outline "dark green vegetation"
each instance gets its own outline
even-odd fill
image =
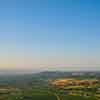
[[[63,95],[62,98],[62,100],[96,100],[96,99],[92,97],[93,98],[87,98],[79,96],[69,96]]]
[[[42,73],[34,74],[26,74],[22,75],[24,74],[19,75],[15,74],[17,75],[1,75],[0,78],[0,100],[57,100],[57,96],[56,98],[55,93],[62,99],[60,100],[98,100],[92,96],[91,97],[77,96],[67,95],[67,90],[64,94],[64,91],[62,91],[55,87],[52,87],[49,83],[48,85],[48,80],[51,79],[67,78],[67,77],[71,78],[82,79],[87,79],[87,78],[89,79],[94,78],[99,79],[100,73],[98,72],[84,72],[86,73],[82,72],[77,73],[75,72],[40,72]]]

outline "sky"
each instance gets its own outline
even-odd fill
[[[100,70],[100,15],[100,0],[0,0],[0,70],[22,70],[26,71],[30,70],[32,71],[55,70]]]

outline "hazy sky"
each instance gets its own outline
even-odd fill
[[[32,69],[35,70],[53,69],[80,70],[97,70],[95,69],[100,70],[99,66],[100,64],[100,0],[0,0],[0,68],[1,70],[5,69],[7,70],[16,69],[23,70],[21,69],[28,70]]]

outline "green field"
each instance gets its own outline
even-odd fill
[[[69,96],[63,95],[62,98],[62,100],[97,100],[94,98],[87,98],[79,96]]]
[[[49,84],[48,85],[48,80],[55,79],[63,78],[63,77],[67,76],[68,73],[64,73],[63,72],[62,77],[60,73],[56,74],[58,73],[55,74],[55,72],[51,73],[47,72],[43,73],[42,73],[34,75],[29,75],[7,76],[1,76],[0,79],[0,100],[99,100],[100,96],[100,91],[96,92],[98,87],[99,88],[100,88],[100,84],[91,86],[73,86],[57,87],[53,86]],[[75,76],[75,79],[81,78],[79,77],[77,75],[77,78]],[[87,96],[83,94],[90,94],[90,96]],[[53,77],[53,73],[54,73],[54,75]],[[88,74],[87,76],[89,77]],[[70,75],[69,77],[71,77]],[[70,94],[71,93],[73,94]]]
[[[19,96],[15,96],[12,98],[13,97],[9,97],[10,99],[11,100],[56,100],[56,97],[54,95],[46,94],[40,94],[36,93],[38,94],[35,93],[34,94],[30,96],[31,95]],[[17,98],[16,99],[16,97],[17,97]]]
[[[30,96],[28,95],[29,96],[26,95],[20,98],[20,97],[16,99],[15,99],[14,98],[10,100],[14,100],[58,100],[56,96],[52,94],[53,95],[47,94],[42,94],[34,93],[34,94]],[[58,96],[60,97],[60,100],[97,100],[93,98],[86,98],[79,96],[73,96],[63,95]]]

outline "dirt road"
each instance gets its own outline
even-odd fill
[[[55,93],[53,94],[56,96],[57,100],[61,100],[61,98]]]

